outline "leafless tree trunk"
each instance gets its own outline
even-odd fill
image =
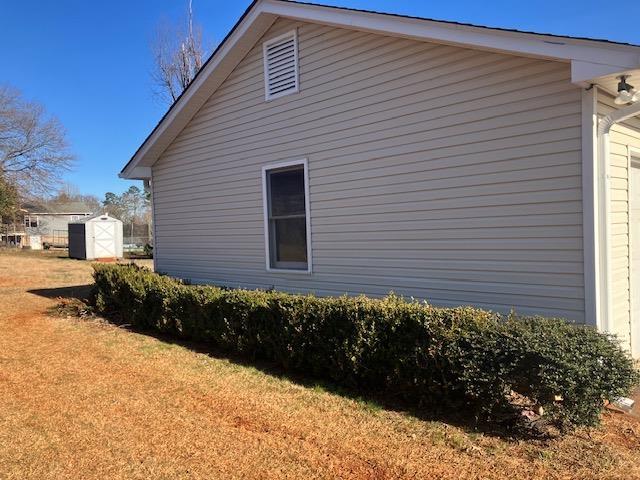
[[[159,25],[152,46],[155,65],[152,75],[155,95],[163,101],[173,103],[190,83],[202,66],[205,54],[202,44],[202,33],[199,26],[194,26],[192,6],[193,1],[189,0],[187,24],[187,32],[180,26],[173,26],[169,24]]]
[[[0,176],[17,186],[21,195],[42,194],[51,192],[65,171],[69,170],[73,160],[63,127],[56,118],[47,116],[42,105],[24,100],[19,91],[7,86],[0,86]]]

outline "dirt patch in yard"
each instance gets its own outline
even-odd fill
[[[545,442],[502,439],[468,431],[442,422],[420,420],[407,414],[386,410],[369,402],[342,397],[318,387],[307,387],[222,358],[216,358],[152,337],[130,332],[99,320],[52,317],[45,313],[57,303],[56,296],[80,295],[91,280],[91,267],[87,262],[0,252],[0,273],[17,281],[0,285],[0,479],[209,478],[312,478],[551,479],[640,479],[640,424],[633,418],[607,412],[601,429],[581,430],[564,438]]]

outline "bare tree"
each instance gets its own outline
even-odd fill
[[[123,223],[129,227],[130,231],[130,236],[134,237],[134,225],[147,223],[147,233],[151,232],[149,229],[151,214],[150,197],[145,191],[136,186],[132,186],[120,195],[111,192],[107,192],[102,203],[105,210],[110,214],[123,221]]]
[[[165,23],[158,26],[152,45],[155,67],[152,73],[152,79],[155,87],[154,92],[162,101],[173,103],[190,83],[202,66],[205,53],[202,44],[202,32],[198,24],[194,26],[192,4],[192,0],[189,0],[186,33],[182,26]]]
[[[64,129],[56,118],[47,115],[43,106],[37,103],[24,100],[19,91],[7,86],[0,86],[0,176],[17,187],[21,195],[49,193],[55,186],[65,171],[69,170],[74,157],[70,152]]]
[[[72,203],[80,204],[87,211],[94,213],[99,213],[102,208],[102,204],[100,200],[97,196],[89,194],[83,194],[77,186],[68,182],[62,183],[62,184],[54,195],[40,201],[41,203],[53,208],[60,208]]]

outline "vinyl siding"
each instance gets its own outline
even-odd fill
[[[28,235],[41,235],[52,236],[50,235],[66,236],[69,222],[71,221],[71,215],[67,214],[42,214],[38,215],[30,215],[33,217],[38,216],[38,227],[26,227],[25,230]]]
[[[612,331],[621,338],[627,346],[630,342],[631,313],[630,306],[630,251],[629,236],[628,147],[640,148],[640,119],[634,118],[613,126],[610,132],[610,211],[611,259],[613,316]],[[613,97],[605,92],[598,92],[598,112],[600,117],[604,116],[619,108],[613,101]]]
[[[443,305],[471,304],[504,311],[564,316],[581,322],[584,318],[581,187],[580,90],[571,85],[569,64],[469,50],[279,19],[262,40],[267,40],[297,27],[299,37],[300,93],[265,102],[261,42],[254,47],[153,166],[157,270],[194,281],[331,295],[364,293],[376,296],[392,291]],[[265,272],[261,168],[266,164],[308,158],[313,262],[312,275]]]

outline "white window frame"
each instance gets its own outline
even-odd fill
[[[30,215],[25,215],[24,220],[24,224],[25,228],[39,228],[39,216],[35,215],[36,216]],[[33,218],[35,218],[36,227],[31,226],[31,222]]]
[[[293,29],[293,30],[264,42],[263,45],[263,55],[265,98],[267,102],[290,94],[299,93],[299,71],[298,48],[298,44],[297,29]],[[295,85],[294,90],[287,90],[270,96],[269,89],[268,69],[267,54],[267,48],[271,45],[291,36],[293,36],[294,52]]]
[[[289,161],[266,165],[262,167],[262,186],[263,208],[264,231],[265,247],[265,264],[267,272],[284,273],[311,274],[313,265],[312,258],[311,233],[310,208],[309,186],[308,173],[308,162],[306,158]],[[271,236],[269,230],[269,201],[268,194],[267,175],[269,171],[295,166],[299,167],[302,166],[303,170],[305,201],[305,214],[307,258],[307,269],[292,269],[271,267],[271,250],[270,246],[271,240]]]

